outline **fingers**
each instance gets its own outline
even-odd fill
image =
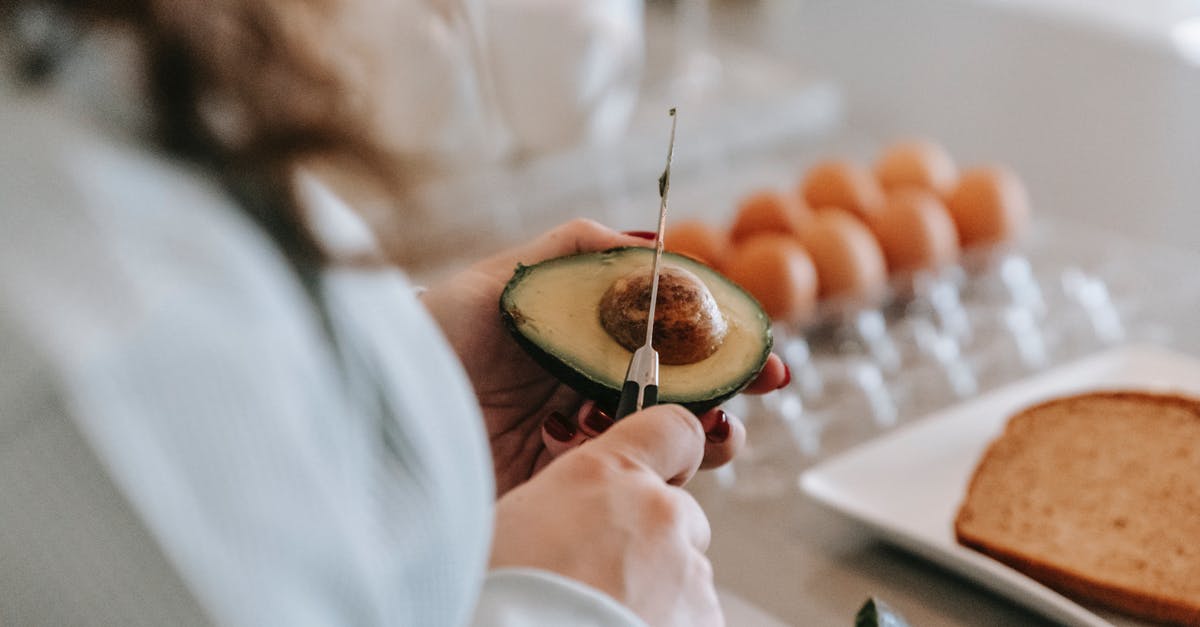
[[[557,457],[606,431],[614,422],[612,418],[597,407],[594,401],[585,401],[571,417],[559,412],[553,412],[542,423],[542,440],[551,457]]]
[[[687,542],[701,552],[706,551],[711,540],[711,529],[706,514],[692,495],[682,490],[660,491],[666,488],[658,480],[665,479],[670,483],[681,485],[694,473],[696,466],[683,446],[683,453],[675,457],[661,451],[644,449],[653,447],[672,448],[680,430],[669,423],[700,424],[691,413],[678,406],[659,406],[630,416],[622,425],[637,415],[639,421],[651,421],[655,428],[641,426],[635,429],[610,429],[615,423],[589,400],[581,407],[578,418],[574,420],[555,411],[543,422],[543,439],[551,453],[557,456],[609,431],[614,432],[589,447],[589,457],[618,458],[617,468],[632,463],[642,472],[649,471],[655,475],[659,501],[648,509],[647,515],[657,519],[659,523],[680,528]],[[721,417],[722,422],[713,424],[727,425],[724,412],[714,410],[710,414]],[[724,453],[723,444],[717,444],[721,459],[727,459],[733,453]],[[695,439],[694,429],[682,429],[689,434],[683,437]]]
[[[783,360],[776,354],[771,354],[759,375],[743,392],[751,394],[764,394],[786,386],[791,380],[790,370]]]
[[[594,401],[586,400],[577,411],[576,422],[582,432],[589,437],[593,438],[598,436],[614,424],[614,419],[606,412],[600,409]]]
[[[595,221],[584,219],[576,219],[559,226],[544,234],[517,251],[518,262],[529,264],[556,257],[574,253],[596,251],[622,246],[646,246],[649,242],[642,236],[621,234]]]
[[[580,431],[575,420],[557,411],[552,413],[542,423],[542,440],[547,450],[552,457],[556,457],[581,444],[588,439],[588,435]]]
[[[548,418],[543,426],[543,439],[550,454],[556,457],[607,431],[614,423],[613,419],[592,401],[585,401],[573,418],[556,412]],[[715,408],[695,418],[705,434],[704,452],[700,469],[716,468],[732,461],[745,443],[746,433],[744,425],[739,418],[719,408]]]
[[[717,407],[699,416],[700,423],[706,434],[706,439],[703,459],[701,465],[701,469],[709,469],[721,466],[733,460],[741,449],[745,442],[746,434],[744,425],[740,419]]]
[[[681,406],[675,405],[659,405],[629,415],[606,430],[603,438],[597,438],[588,444],[592,451],[615,457],[624,462],[632,463],[645,468],[673,485],[682,485],[692,477],[703,459],[705,437],[695,416]]]
[[[682,514],[684,520],[685,533],[690,544],[702,553],[706,552],[710,546],[712,534],[711,525],[702,507],[691,493],[682,490],[675,490],[670,493],[677,502],[678,511]]]

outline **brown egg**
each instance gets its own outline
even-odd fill
[[[797,236],[803,229],[811,213],[798,199],[772,190],[764,190],[750,194],[744,198],[739,205],[729,236],[735,243],[764,232],[771,232]]]
[[[739,243],[731,253],[724,272],[726,276],[741,286],[757,299],[771,318],[781,322],[802,324],[810,320],[816,309],[817,291],[817,273],[812,260],[804,249],[793,237],[774,233],[763,233]]]
[[[878,182],[869,172],[852,162],[841,160],[831,160],[818,163],[807,172],[801,185],[801,195],[805,202],[815,210],[819,211],[826,208],[834,207],[846,210],[865,219],[880,207],[883,201],[883,194]]]
[[[955,162],[945,148],[933,141],[916,139],[893,144],[884,151],[875,165],[875,174],[882,187],[888,191],[903,187],[914,186],[929,190],[943,197],[951,192],[956,182],[958,174]]]
[[[1017,236],[1028,224],[1031,211],[1027,193],[1023,183],[1015,173],[1002,165],[974,168],[964,171],[948,199],[947,206],[956,225],[963,248],[997,243]]]
[[[903,273],[943,266],[956,260],[959,253],[958,236],[955,225],[945,206],[933,192],[920,188],[910,187],[897,189],[888,194],[883,208],[873,216],[868,225],[874,233],[885,255],[889,273]]]
[[[723,230],[699,220],[688,220],[678,222],[669,227],[664,234],[664,249],[688,256],[714,268],[720,268],[730,249],[730,240]]]
[[[817,271],[820,298],[846,300],[857,302],[872,302],[883,295],[887,279],[886,264],[883,251],[869,228],[855,216],[843,210],[830,209],[818,212],[801,240],[812,259]]]

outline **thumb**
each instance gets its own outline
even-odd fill
[[[692,478],[704,456],[705,437],[699,421],[692,413],[678,405],[659,405],[628,415],[587,445],[592,451],[614,456],[645,468],[673,485],[682,485]]]
[[[597,222],[586,219],[576,219],[552,229],[516,251],[517,261],[528,264],[564,255],[583,252],[599,251],[620,246],[647,246],[648,242],[643,238],[619,233]]]

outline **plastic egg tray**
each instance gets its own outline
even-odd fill
[[[1178,279],[1182,268],[1196,268],[1200,255],[1124,240],[1112,234],[1088,231],[1079,225],[1040,217],[1029,240],[972,273],[961,268],[916,279],[909,295],[879,308],[848,312],[817,329],[789,329],[776,324],[776,351],[787,360],[794,376],[786,388],[761,397],[734,398],[730,408],[747,422],[747,447],[733,465],[717,473],[717,483],[742,496],[776,496],[794,488],[795,473],[821,459],[900,425],[999,386],[1110,346],[1137,340],[1196,351],[1198,335],[1187,318],[1200,294],[1200,287]]]

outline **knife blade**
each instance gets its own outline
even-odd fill
[[[633,354],[630,361],[614,418],[618,420],[632,413],[657,404],[658,391],[659,357],[653,346],[653,332],[661,261],[664,248],[663,237],[665,229],[677,118],[676,109],[672,107],[669,111],[672,121],[665,169],[658,180],[660,197],[660,203],[650,283],[651,287],[645,341]]]

